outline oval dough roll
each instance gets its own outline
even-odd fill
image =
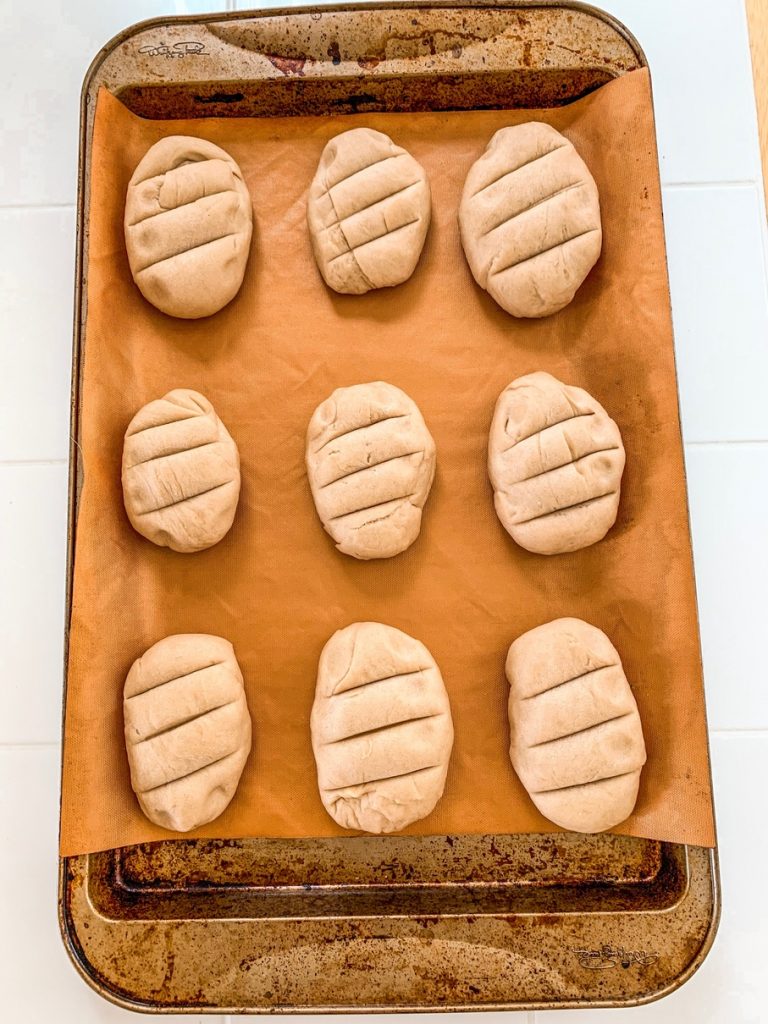
[[[505,529],[520,546],[534,553],[551,554],[575,551],[601,540],[615,522],[619,506],[621,479],[626,458],[619,428],[595,399],[582,389],[564,384],[548,373],[537,372],[516,379],[501,394],[496,405],[489,438],[488,464],[497,514]]]
[[[210,403],[205,397],[191,390],[177,389],[143,407],[130,422],[124,439],[122,475],[125,508],[133,528],[155,544],[181,552],[196,552],[219,542],[232,526],[240,490],[239,454],[236,445]]]
[[[413,157],[384,134],[369,128],[357,128],[340,134],[330,140],[325,147],[310,189],[307,212],[310,235],[317,264],[327,285],[339,293],[361,294],[373,289],[401,284],[412,275],[422,250],[430,222],[431,202],[429,185],[424,171]]]
[[[327,811],[341,827],[388,834],[430,814],[443,792],[453,741],[453,727],[448,697],[438,667],[425,645],[399,630],[376,622],[358,622],[336,632],[325,645],[319,662],[316,692],[311,718],[312,741],[317,767],[320,796]]]
[[[592,175],[570,141],[549,125],[533,122],[497,130],[483,154],[470,169],[466,180],[458,213],[463,247],[474,278],[506,312],[518,317],[543,317],[556,312],[568,304],[601,254],[602,234],[598,192]]]
[[[609,829],[628,818],[636,803],[641,769],[647,758],[638,708],[616,650],[602,630],[576,618],[561,618],[528,631],[511,644],[505,665],[509,684],[510,757],[515,770],[539,811],[552,822],[569,830],[592,833]]]
[[[205,140],[187,136],[172,136],[161,140],[150,148],[135,170],[128,187],[124,223],[127,253],[133,279],[146,299],[163,312],[176,317],[194,319],[215,314],[233,298],[242,284],[252,236],[252,203],[239,166],[223,149]]]
[[[179,634],[160,640],[133,663],[124,686],[124,728],[132,785],[144,813],[155,825],[185,833],[218,817],[228,805],[236,789],[251,746],[251,724],[240,670],[231,643],[221,637],[198,634]]]
[[[338,389],[317,408],[311,419],[307,432],[306,461],[310,485],[320,519],[340,551],[360,559],[391,557],[407,549],[419,535],[423,507],[430,492],[435,470],[435,445],[416,404],[401,390],[383,381]]]

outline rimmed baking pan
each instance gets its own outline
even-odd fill
[[[623,836],[531,835],[161,842],[61,860],[60,917],[65,943],[78,969],[95,989],[122,1006],[159,1012],[339,1012],[615,1006],[648,1001],[680,985],[701,963],[713,939],[719,908],[716,851]],[[91,130],[97,92],[105,86],[137,115],[154,118],[262,116],[381,111],[540,107],[569,103],[624,73],[646,66],[641,50],[625,29],[603,13],[577,3],[400,3],[301,8],[150,21],[126,31],[100,52],[85,79],[82,100],[68,570],[70,600],[75,530],[82,468],[77,444],[87,261]]]

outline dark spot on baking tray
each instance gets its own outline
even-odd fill
[[[222,103],[229,104],[243,101],[245,97],[243,93],[214,93],[212,96],[206,96],[194,95],[195,102],[205,104]]]
[[[327,52],[332,61],[333,65],[335,66],[341,63],[341,59],[340,49],[338,41],[334,40],[329,45]]]
[[[334,106],[346,108],[351,108],[352,112],[357,112],[358,108],[377,103],[377,97],[371,94],[364,94],[355,94],[333,101]]]

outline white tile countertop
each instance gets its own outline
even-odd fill
[[[573,1011],[577,1024],[621,1020],[750,1024],[768,1021],[763,979],[768,943],[768,890],[760,873],[768,836],[763,800],[768,767],[768,670],[761,656],[766,617],[768,465],[768,284],[765,217],[745,13],[742,0],[607,0],[603,5],[627,24],[646,51],[653,77],[710,729],[723,887],[723,916],[716,945],[699,971],[681,990],[655,1004],[629,1011]],[[117,31],[144,17],[209,9],[209,5],[165,0],[40,0],[26,5],[0,0],[4,88],[0,204],[0,640],[4,667],[0,702],[0,1018],[34,1024],[104,1021],[130,1016],[92,993],[71,968],[59,937],[56,916],[57,837],[70,361],[79,90],[90,59]],[[519,1016],[538,1024],[561,1016],[529,1013]]]

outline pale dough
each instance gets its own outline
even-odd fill
[[[423,508],[429,494],[435,471],[435,445],[417,406],[403,391],[387,383],[373,382],[338,389],[315,410],[308,427],[306,443],[306,463],[311,490],[320,519],[340,551],[360,559],[391,557],[407,549],[419,535]]]
[[[431,813],[443,792],[453,741],[453,728],[449,701],[439,669],[427,648],[419,641],[393,627],[373,622],[357,622],[335,633],[325,645],[319,662],[315,700],[311,716],[311,731],[321,799],[328,812],[341,827],[382,834],[397,831]]]
[[[124,440],[122,478],[125,508],[133,528],[154,543],[181,552],[194,552],[210,547],[220,541],[232,526],[240,490],[239,450],[210,403],[205,397],[191,390],[177,389],[143,407],[129,424]]]
[[[335,136],[325,145],[309,195],[307,215],[311,240],[318,267],[327,285],[339,293],[361,294],[373,289],[399,285],[412,275],[422,250],[430,222],[431,208],[430,188],[424,171],[413,157],[384,134],[369,128],[356,128]]]
[[[570,141],[550,126],[536,121],[497,130],[485,151],[468,172],[460,204],[459,219],[463,247],[474,278],[504,310],[517,317],[542,317],[555,313],[568,304],[601,254],[602,234],[598,192],[593,177]]]
[[[638,709],[617,651],[603,631],[579,619],[561,618],[528,631],[511,644],[505,665],[509,684],[510,757],[515,770],[539,811],[556,825],[578,832],[600,832],[616,826],[630,815],[636,803],[641,769],[647,758]]]
[[[601,540],[617,519],[625,452],[619,429],[600,404],[583,389],[566,385],[547,373],[537,372],[516,379],[501,394],[496,405],[489,438],[488,463],[497,514],[505,529],[520,546],[534,553],[553,554],[577,550]]]
[[[124,225],[127,250],[132,277],[146,299],[163,312],[179,318],[195,319],[216,313],[236,295],[243,281],[252,235],[252,203],[243,176],[236,162],[223,149],[205,140],[184,135],[164,138],[150,148],[136,168],[128,186]]]
[[[155,825],[185,833],[218,817],[229,804],[235,792],[251,746],[251,721],[247,706],[241,672],[231,643],[221,637],[197,634],[183,634],[166,637],[147,650],[131,667],[124,686],[124,730],[133,789],[144,813]]]

